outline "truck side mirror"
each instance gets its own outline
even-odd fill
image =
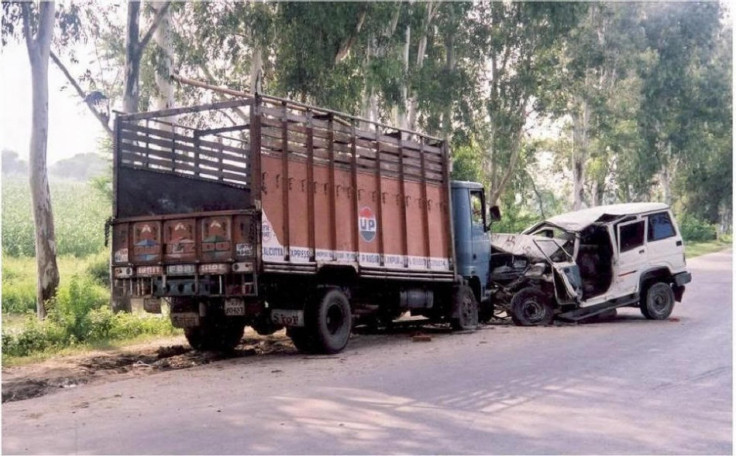
[[[501,219],[501,215],[499,207],[495,205],[491,207],[489,211],[490,215],[490,221],[493,222],[500,221]]]

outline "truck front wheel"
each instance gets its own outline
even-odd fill
[[[674,304],[674,294],[670,285],[664,282],[658,282],[650,286],[645,293],[644,298],[640,304],[640,309],[642,313],[647,319],[656,320],[663,320],[669,317],[673,310]]]
[[[451,325],[454,330],[473,330],[477,328],[479,319],[478,314],[478,304],[471,288],[464,285],[456,288],[453,293],[452,310],[450,321]]]
[[[245,323],[242,319],[237,318],[219,317],[205,317],[199,326],[185,329],[185,335],[189,343],[195,350],[206,351],[232,351],[242,339],[244,333]]]
[[[514,323],[518,326],[542,326],[549,325],[552,321],[554,317],[554,312],[548,296],[542,291],[536,288],[528,287],[521,290],[514,295],[511,301],[511,317]]]

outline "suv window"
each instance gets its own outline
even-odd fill
[[[626,252],[644,244],[644,230],[645,222],[640,220],[640,222],[628,224],[629,225],[620,226],[620,252]]]
[[[675,230],[669,215],[666,211],[661,213],[653,214],[649,216],[648,235],[648,242],[656,241],[675,236]]]

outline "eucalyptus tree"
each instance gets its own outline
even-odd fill
[[[528,117],[534,112],[544,112],[555,87],[553,75],[559,68],[559,48],[568,41],[570,32],[586,8],[586,4],[564,3],[551,3],[494,2],[487,4],[479,4],[474,12],[476,24],[476,40],[484,51],[486,61],[484,111],[478,120],[478,124],[487,126],[481,141],[485,148],[485,173],[491,184],[490,203],[495,205],[516,171],[522,151]]]
[[[708,107],[703,104],[706,100],[700,98],[695,83],[699,69],[710,60],[715,46],[714,40],[720,27],[720,6],[717,2],[697,3],[647,4],[645,27],[648,45],[652,53],[652,59],[640,70],[644,83],[642,90],[644,98],[639,118],[640,127],[651,159],[646,161],[650,168],[642,171],[656,175],[663,191],[664,201],[671,204],[674,200],[672,185],[679,167],[685,162],[698,160],[702,157],[701,148],[692,138],[699,135],[702,124],[702,110]]]
[[[31,197],[35,231],[35,250],[37,270],[37,318],[44,319],[46,315],[46,302],[54,297],[59,281],[59,273],[56,258],[56,242],[53,215],[47,173],[48,107],[48,67],[51,44],[54,31],[56,6],[54,2],[43,2],[36,5],[28,2],[17,4],[3,3],[3,14],[2,39],[3,43],[16,34],[17,26],[21,28],[20,34],[25,42],[31,67],[32,107],[32,121],[29,154]]]
[[[722,230],[726,231],[732,225],[733,159],[733,100],[732,29],[730,24],[722,22],[716,34],[713,46],[705,53],[698,56],[698,65],[691,70],[688,87],[688,101],[681,116],[682,124],[686,126],[687,138],[681,141],[681,152],[678,158],[679,165],[673,185],[673,193],[677,195],[679,209],[709,223],[719,223]]]
[[[140,34],[140,19],[141,1],[128,1],[127,6],[125,44],[124,84],[123,95],[123,112],[128,113],[135,113],[139,110],[140,88],[140,74],[141,62],[147,45],[152,38],[162,19],[166,15],[171,2],[165,2],[158,7],[150,25],[143,35]]]
[[[637,61],[645,47],[643,29],[641,25],[641,6],[634,3],[596,3],[590,5],[586,15],[572,31],[570,38],[562,50],[561,59],[565,66],[555,75],[559,79],[557,91],[558,95],[554,108],[555,114],[569,119],[572,142],[566,157],[570,164],[573,184],[572,197],[572,209],[577,211],[586,202],[590,205],[602,205],[606,191],[612,192],[613,175],[617,170],[617,155],[626,153],[627,148],[635,146],[627,135],[638,133],[629,119],[636,116],[640,101],[638,96],[637,83],[635,71]]]

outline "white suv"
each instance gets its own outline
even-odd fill
[[[577,321],[624,306],[638,306],[647,319],[665,319],[671,314],[675,301],[681,301],[687,283],[691,281],[691,274],[687,271],[682,238],[668,205],[658,203],[632,203],[596,207],[556,216],[532,226],[521,234],[493,234],[489,289],[493,303],[506,311],[517,325],[547,325],[555,318]]]

